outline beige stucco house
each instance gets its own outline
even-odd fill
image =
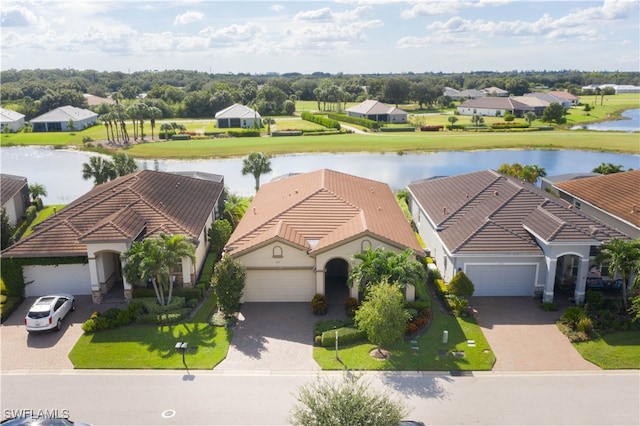
[[[209,246],[207,232],[218,213],[218,206],[224,187],[223,176],[192,172],[179,174],[142,170],[97,186],[36,226],[31,235],[1,252],[2,257],[28,260],[22,268],[25,286],[25,296],[29,297],[62,292],[77,295],[92,295],[94,303],[100,303],[107,293],[114,294],[121,299],[130,300],[133,286],[123,276],[121,254],[130,248],[133,242],[156,236],[162,233],[188,236],[195,246],[195,262],[185,257],[175,274],[175,282],[186,287],[193,286],[204,263]]]
[[[4,209],[11,224],[16,225],[22,217],[30,203],[30,195],[27,178],[25,177],[6,174],[0,174],[0,190],[1,208]]]
[[[330,292],[340,292],[345,289],[353,254],[380,247],[399,252],[409,248],[420,254],[422,250],[410,225],[398,205],[394,195],[387,184],[334,171],[324,169],[308,173],[283,177],[262,186],[225,247],[225,253],[243,263],[247,269],[247,279],[242,302],[309,302],[316,293],[331,296]],[[415,288],[407,288],[407,299],[414,300]],[[354,286],[348,294],[358,298],[358,289]]]

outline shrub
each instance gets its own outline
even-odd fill
[[[319,336],[326,331],[344,327],[353,327],[355,323],[353,319],[349,318],[344,320],[340,319],[324,320],[319,321],[314,324],[314,335]]]
[[[312,313],[316,315],[322,315],[327,313],[328,305],[326,298],[324,295],[318,293],[312,298],[311,305]]]
[[[367,337],[364,332],[354,327],[343,327],[335,330],[329,330],[322,333],[321,340],[321,346],[328,347],[335,346],[335,342],[336,330],[338,334],[338,340],[339,344],[344,344],[356,342],[363,340]]]
[[[270,135],[274,137],[283,136],[300,136],[304,133],[300,130],[285,130],[281,131],[273,131]]]
[[[371,129],[376,129],[380,127],[380,123],[376,122],[377,121],[361,118],[353,117],[346,114],[329,113],[327,116],[328,118],[336,120],[342,122],[350,123],[362,126]]]
[[[349,317],[354,317],[356,311],[359,305],[359,304],[358,300],[352,297],[348,297],[345,301],[345,305],[346,313]]]
[[[459,271],[451,280],[448,285],[447,289],[448,293],[455,295],[459,297],[472,297],[474,290],[474,286],[472,282],[468,277],[463,271]]]
[[[302,112],[300,117],[304,120],[309,121],[323,126],[329,128],[333,128],[339,131],[341,127],[339,122],[337,120],[322,116],[323,115],[316,115],[309,112]]]
[[[593,330],[593,325],[591,319],[587,317],[584,317],[579,320],[576,326],[576,331],[583,333],[590,334]]]
[[[171,135],[170,138],[172,140],[189,140],[191,139],[191,135],[187,134],[173,134],[175,135]]]
[[[232,130],[228,131],[228,135],[230,136],[237,137],[260,137],[260,131],[256,130],[248,130],[242,129],[244,130]]]
[[[606,302],[606,299],[603,293],[599,291],[587,290],[585,297],[585,301],[586,305],[585,309],[589,311],[593,310],[597,311],[603,308]]]
[[[418,315],[418,311],[415,309],[411,308],[407,308],[406,310],[408,314],[410,322],[416,319]]]
[[[453,294],[446,294],[445,299],[447,303],[449,308],[453,313],[454,315],[459,316],[463,315],[466,311],[468,304],[468,300],[464,298],[457,296]]]
[[[573,330],[575,331],[580,320],[581,320],[587,316],[583,308],[575,306],[567,308],[561,317],[561,321],[567,325]]]
[[[0,303],[0,322],[4,322],[10,315],[13,312],[19,307],[23,300],[23,298],[21,297],[4,295],[3,293],[3,298],[7,297],[1,305]]]
[[[25,211],[25,216],[26,222],[30,223],[36,218],[37,214],[37,207],[33,205],[30,205]]]
[[[426,309],[430,310],[431,306],[431,305],[430,301],[426,300],[416,300],[418,301],[408,302],[406,303],[406,307],[410,309],[415,309],[416,311],[421,312]]]

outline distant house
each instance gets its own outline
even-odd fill
[[[630,85],[603,84],[591,84],[580,88],[585,92],[594,92],[598,89],[603,89],[607,87],[611,87],[614,89],[616,94],[629,93],[640,93],[640,86]]]
[[[550,92],[534,92],[532,93],[527,93],[523,96],[528,97],[532,97],[548,102],[548,104],[557,103],[563,106],[563,108],[568,109],[573,105],[573,101],[565,97],[560,97],[555,95]]]
[[[246,213],[231,236],[225,248],[225,253],[245,265],[248,270],[243,302],[309,302],[316,293],[324,294],[330,299],[358,297],[358,286],[347,287],[347,279],[352,265],[351,260],[354,254],[381,247],[398,253],[410,248],[419,256],[423,251],[409,223],[399,207],[394,195],[388,185],[381,182],[324,169],[297,175],[288,175],[261,186]],[[408,286],[405,297],[413,301],[415,288]]]
[[[88,127],[95,125],[97,121],[98,114],[86,109],[79,108],[68,105],[60,107],[34,118],[31,121],[32,127],[32,131],[37,132],[67,131],[82,130]]]
[[[410,210],[419,233],[446,283],[459,271],[464,271],[475,285],[474,296],[531,296],[541,293],[543,301],[551,303],[558,294],[565,292],[579,302],[584,300],[587,276],[599,246],[613,238],[628,239],[626,234],[529,183],[489,170],[447,177],[429,178],[409,184]],[[576,180],[585,182],[592,178]]]
[[[534,113],[539,117],[543,116],[544,110],[551,104],[548,101],[534,97],[522,96],[514,96],[510,98],[515,101],[519,102],[532,108]]]
[[[262,126],[261,115],[256,111],[244,105],[236,103],[216,113],[215,116],[218,128],[261,128]]]
[[[457,108],[459,115],[474,115],[476,114],[484,116],[502,116],[508,111],[516,116],[520,116],[529,111],[534,111],[534,108],[527,105],[512,98],[498,97],[486,97],[478,99],[472,99],[462,102]]]
[[[16,132],[22,128],[25,124],[24,115],[15,111],[2,108],[0,108],[0,131],[4,131],[6,127],[12,132]]]
[[[549,91],[548,93],[558,98],[564,99],[570,101],[572,105],[577,105],[579,102],[579,97],[576,96],[566,91]]]
[[[366,100],[361,103],[346,110],[348,116],[367,119],[379,122],[396,123],[407,123],[408,113],[396,107],[388,105],[376,100]]]
[[[93,303],[100,303],[108,293],[120,299],[129,300],[132,296],[132,283],[128,283],[122,272],[123,264],[121,256],[134,242],[157,236],[161,233],[186,236],[195,245],[195,263],[186,257],[177,265],[173,278],[178,286],[192,287],[203,267],[210,243],[207,233],[218,214],[221,194],[224,188],[223,176],[193,172],[184,175],[146,170],[141,170],[97,186],[33,228],[33,233],[1,252],[2,258],[29,259],[22,269],[25,286],[25,296],[31,297],[60,292],[78,295],[92,295]]]
[[[26,177],[17,176],[6,174],[0,174],[0,189],[1,207],[5,210],[10,222],[14,225],[21,219],[30,203],[30,194]]]
[[[90,107],[93,106],[97,106],[103,104],[113,105],[117,103],[114,99],[101,97],[90,94],[85,93],[83,95],[87,102],[87,103]]]
[[[493,86],[488,88],[482,89],[482,92],[489,96],[502,97],[508,97],[510,93],[506,90],[502,89],[498,87]]]
[[[556,181],[553,186],[561,198],[573,205],[574,209],[582,211],[623,232],[634,239],[640,237],[640,170],[636,170],[605,175],[598,175],[576,179],[567,179],[563,181]]]

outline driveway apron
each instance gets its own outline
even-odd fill
[[[566,337],[558,329],[555,323],[562,314],[563,309],[552,312],[542,311],[532,297],[473,297],[470,302],[473,308],[477,311],[476,318],[496,357],[496,362],[492,371],[556,371],[579,370],[600,370],[597,366],[583,359]]]
[[[313,359],[313,325],[318,321],[327,317],[319,317],[311,314],[310,303],[261,303],[254,302],[242,304],[240,318],[233,331],[233,336],[227,356],[214,370],[219,371],[316,371],[321,369]],[[337,310],[330,308],[330,313]]]

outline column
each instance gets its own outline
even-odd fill
[[[586,286],[586,280],[589,270],[589,258],[581,258],[576,281],[576,286],[574,294],[575,303],[581,305],[584,303]]]
[[[102,299],[102,295],[100,291],[100,286],[98,274],[96,258],[94,257],[88,257],[88,263],[89,269],[91,282],[92,300],[94,304],[100,304]]]
[[[315,286],[316,290],[315,293],[318,294],[322,294],[326,296],[325,291],[325,270],[321,268],[314,268],[315,274],[315,279],[316,281]]]
[[[553,303],[554,293],[555,278],[557,263],[557,259],[552,259],[546,256],[547,273],[544,291],[543,294],[543,303]]]

